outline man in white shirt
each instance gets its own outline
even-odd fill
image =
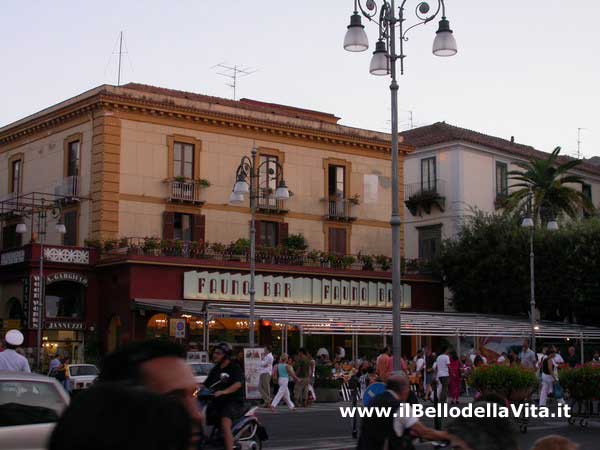
[[[523,343],[522,350],[519,354],[519,358],[521,362],[521,367],[528,369],[535,369],[537,365],[537,356],[533,350],[529,348],[529,340],[525,339]]]
[[[266,346],[265,350],[265,354],[261,360],[260,366],[259,385],[259,390],[265,407],[269,407],[271,400],[271,390],[270,386],[273,368],[273,355],[269,346]]]
[[[0,353],[0,371],[18,372],[29,373],[31,372],[27,359],[23,356],[16,352],[17,348],[22,345],[24,338],[23,334],[18,330],[9,330],[5,336],[6,349]]]
[[[448,348],[444,347],[441,353],[438,357],[436,361],[437,375],[438,380],[441,385],[441,392],[439,400],[441,403],[445,403],[447,400],[448,389],[449,373],[448,367],[450,363],[450,359],[448,355]]]

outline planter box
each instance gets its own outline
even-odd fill
[[[315,391],[317,399],[316,400],[317,403],[323,403],[338,402],[340,398],[340,392],[338,388],[320,388],[316,387]]]

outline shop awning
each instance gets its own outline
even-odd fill
[[[313,307],[306,305],[262,305],[256,305],[255,318],[282,324],[292,325],[300,328],[304,334],[329,334],[390,335],[392,331],[392,310],[333,307]],[[528,319],[511,317],[479,314],[438,312],[408,310],[402,312],[402,334],[418,336],[453,336],[524,337],[531,334],[531,324]],[[135,308],[166,312],[171,312],[175,306],[180,308],[181,312],[198,316],[208,313],[211,318],[225,317],[240,318],[248,318],[248,305],[240,303],[227,303],[180,300],[135,299]],[[540,321],[536,336],[543,338],[600,339],[600,328],[558,322]]]

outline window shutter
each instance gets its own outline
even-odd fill
[[[163,214],[163,239],[173,239],[174,235],[174,219],[175,213],[166,211]]]
[[[288,235],[288,226],[289,224],[284,222],[280,222],[278,225],[278,245],[282,245],[285,239],[287,239]]]
[[[329,228],[329,252],[338,255],[347,255],[346,242],[346,229],[342,228]]]
[[[193,221],[192,240],[199,242],[205,242],[205,215],[193,215]]]

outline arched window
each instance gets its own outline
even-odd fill
[[[82,320],[84,318],[85,288],[82,284],[69,281],[59,281],[46,285],[46,317],[51,318],[63,318],[78,319]]]
[[[146,333],[148,337],[161,337],[168,336],[169,331],[168,324],[169,326],[167,314],[160,313],[154,315],[148,320],[147,325],[147,333]]]

